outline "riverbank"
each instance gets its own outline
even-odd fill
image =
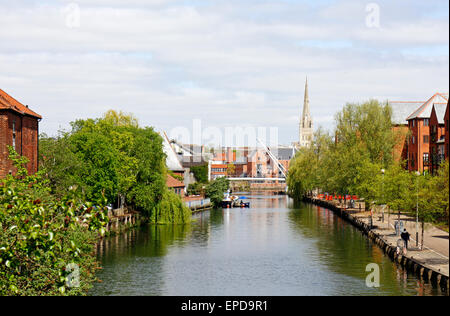
[[[370,217],[365,214],[358,209],[345,209],[339,205],[337,201],[327,201],[315,198],[304,197],[304,201],[330,209],[339,216],[351,223],[359,229],[380,247],[392,260],[400,265],[410,273],[412,273],[426,282],[431,282],[434,286],[438,286],[443,290],[448,292],[449,286],[449,271],[448,267],[449,263],[448,258],[428,247],[423,250],[415,249],[410,247],[406,254],[397,254],[397,241],[399,237],[395,235],[394,229],[388,224],[385,226],[381,224],[381,219],[377,219],[373,216],[373,227],[370,227]]]

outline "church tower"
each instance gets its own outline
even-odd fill
[[[308,86],[307,78],[306,77],[305,89],[303,109],[302,116],[300,121],[299,132],[299,147],[306,147],[310,145],[313,139],[313,126],[312,119],[310,113],[309,103]]]

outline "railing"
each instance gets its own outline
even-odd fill
[[[185,203],[191,210],[200,209],[204,208],[211,207],[211,202],[209,198],[204,199],[191,201],[186,201]]]

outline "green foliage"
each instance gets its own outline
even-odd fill
[[[161,201],[152,211],[149,219],[151,223],[160,224],[172,224],[185,223],[189,223],[191,218],[191,211],[182,201],[179,196],[170,190],[166,190],[164,193]]]
[[[74,295],[85,294],[94,280],[94,273],[97,266],[95,258],[92,254],[98,233],[104,234],[104,226],[108,220],[103,198],[95,204],[88,202],[83,202],[75,190],[68,191],[66,195],[59,199],[50,194],[47,182],[41,173],[34,175],[28,175],[25,166],[27,159],[18,156],[13,149],[9,146],[10,158],[17,169],[16,175],[5,178],[0,185],[0,295]],[[71,271],[67,269],[69,264],[78,265],[80,274],[80,283],[78,287],[71,287],[66,285]]]
[[[197,182],[202,183],[207,183],[208,181],[208,164],[205,164],[197,166],[192,166],[190,169],[190,170],[194,175],[195,178]]]
[[[88,200],[96,200],[104,196],[108,202],[120,207],[127,204],[149,217],[155,216],[155,210],[159,209],[163,217],[168,218],[186,220],[184,208],[178,206],[182,204],[179,197],[176,203],[169,202],[170,208],[166,209],[160,205],[167,200],[173,200],[167,192],[166,181],[167,170],[165,164],[165,155],[163,151],[162,138],[151,128],[140,128],[136,118],[132,115],[110,110],[102,118],[96,119],[78,120],[72,123],[72,132],[62,133],[56,138],[50,138],[43,135],[40,142],[40,158],[41,168],[46,169],[46,175],[53,193],[59,196],[66,194],[70,187],[78,187]],[[172,216],[171,212],[180,212],[179,216]]]
[[[189,184],[187,191],[187,194],[190,195],[205,195],[205,191],[206,187],[205,183],[195,182],[197,183],[193,183]]]
[[[224,177],[220,177],[215,180],[210,182],[206,187],[206,197],[210,198],[211,202],[214,207],[218,207],[220,206],[224,196],[224,194],[229,188],[229,180]]]
[[[437,176],[424,175],[418,176],[405,170],[403,166],[393,160],[393,152],[397,135],[391,125],[391,108],[387,105],[382,105],[373,100],[360,105],[348,104],[336,116],[336,141],[332,142],[331,137],[318,130],[315,134],[312,144],[309,148],[302,148],[291,162],[288,175],[287,182],[291,197],[301,197],[315,189],[320,189],[325,192],[340,194],[355,194],[365,198],[368,203],[386,204],[392,209],[415,214],[418,205],[420,219],[426,221],[443,221],[448,223],[448,162],[444,163]],[[381,169],[385,170],[384,176]]]

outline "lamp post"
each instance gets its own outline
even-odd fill
[[[418,210],[419,192],[419,179],[420,173],[418,170],[416,173],[417,177],[416,186],[417,184],[417,189],[416,206],[416,247],[418,247],[418,228]]]
[[[385,205],[384,196],[384,179],[385,169],[381,169],[382,177],[382,201],[383,205]],[[382,221],[384,224],[384,206],[382,209]]]

